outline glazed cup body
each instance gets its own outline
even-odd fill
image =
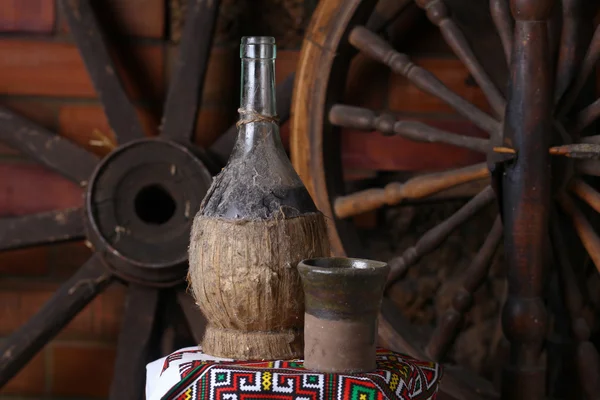
[[[380,308],[389,267],[386,263],[363,259],[336,257],[306,259],[297,264],[302,281],[305,299],[304,350],[304,368],[322,372],[337,373],[352,373],[373,371],[376,367],[377,318]]]

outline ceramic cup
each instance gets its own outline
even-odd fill
[[[305,297],[304,352],[304,368],[322,372],[345,373],[367,372],[376,369],[377,316],[380,308],[389,267],[386,263],[372,260],[335,257],[305,259],[297,265],[302,281]]]

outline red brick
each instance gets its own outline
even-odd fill
[[[109,125],[105,112],[101,105],[81,105],[71,104],[60,107],[59,114],[59,133],[82,146],[90,151],[102,156],[110,152],[112,148],[109,146],[101,147],[92,145],[93,141],[101,141],[104,137],[114,146],[117,142],[113,131]],[[138,108],[138,117],[145,131],[149,135],[157,135],[157,130],[158,122],[148,110],[142,108]]]
[[[233,107],[236,109],[239,102],[238,91],[239,85],[239,54],[236,49],[216,47],[212,48],[202,94],[201,102],[202,106],[224,106],[228,108]],[[178,54],[178,48],[172,46],[168,48],[167,76],[170,81],[173,75]]]
[[[36,355],[4,386],[0,390],[0,396],[5,395],[28,395],[39,396],[45,394],[46,390],[45,379],[46,374],[45,359],[45,350],[43,350]]]
[[[76,270],[88,260],[92,254],[92,251],[87,247],[85,245],[83,241],[55,244],[51,246],[48,256],[48,264],[49,264],[52,276],[56,278],[67,278],[74,274]]]
[[[113,284],[102,293],[93,303],[93,331],[96,336],[103,340],[107,340],[116,341],[121,328],[123,311],[124,311],[126,292],[126,287],[118,284]]]
[[[112,377],[116,352],[114,347],[106,345],[63,343],[54,343],[52,347],[53,354],[52,361],[52,394],[60,396],[101,397],[107,397]]]
[[[107,32],[133,36],[151,38],[161,38],[164,36],[165,24],[165,2],[162,0],[108,0],[99,7],[95,9],[102,31]],[[61,13],[60,31],[64,33],[69,32],[68,25],[65,18]]]
[[[95,299],[78,313],[57,335],[57,340],[96,340],[98,335],[94,331],[93,318],[93,311],[94,303],[98,300]]]
[[[0,41],[0,72],[0,92],[7,94],[82,97],[97,97],[78,50],[73,44],[67,43],[40,41],[7,40]],[[142,45],[122,50],[118,53],[127,57],[124,64],[119,56],[115,59],[120,75],[129,94],[134,98],[138,98],[142,95],[150,94],[156,97],[161,97],[164,90],[162,46]],[[130,67],[132,63],[135,68],[127,68],[124,74],[122,64]],[[144,86],[143,90],[136,86]]]
[[[58,288],[58,284],[44,283],[24,281],[12,281],[4,280],[0,288],[0,321],[3,321],[0,325],[0,335],[8,335],[20,327],[39,310]]]
[[[376,132],[361,132],[349,130],[342,130],[342,164],[347,168],[378,170],[398,170],[411,171],[438,170],[468,165],[484,161],[484,156],[478,153],[450,145],[417,142],[396,136],[386,137]],[[473,136],[482,136],[481,132],[471,124],[458,120],[430,120],[426,123],[432,126],[452,132]]]
[[[15,164],[0,164],[0,217],[10,215],[23,215],[83,205],[82,189],[73,183],[53,172],[36,165],[13,163]]]
[[[288,75],[296,71],[300,53],[299,51],[287,50],[281,50],[277,49],[277,56],[275,64],[276,83],[279,83],[286,79]]]
[[[353,181],[376,178],[378,172],[371,170],[358,169],[348,168],[343,169],[343,179],[346,181]]]
[[[24,318],[18,322],[23,323],[29,318],[59,289],[60,285],[74,274],[91,256],[91,251],[80,242],[48,245],[47,260],[48,270],[52,272],[52,276],[58,282],[50,286],[37,282],[22,282],[16,283],[12,292],[14,296],[18,296],[20,303],[26,305],[25,309],[18,311]],[[93,320],[94,316],[94,305],[100,301],[96,298],[70,321],[57,336],[61,339],[102,339],[102,334],[96,331]]]
[[[412,60],[418,65],[428,70],[453,91],[484,110],[490,109],[483,93],[475,83],[468,83],[472,80],[466,67],[457,59],[446,59],[421,58]],[[454,109],[436,97],[419,89],[400,74],[392,74],[390,80],[390,87],[388,97],[389,108],[395,111],[408,112],[424,112],[455,113]]]
[[[3,322],[0,334],[6,335],[16,330],[24,324],[39,311],[54,294],[60,289],[60,283],[54,283],[26,282],[21,281],[17,282],[12,282],[11,287],[0,290],[0,304],[5,304],[11,307],[0,308],[0,316]],[[86,307],[82,310],[59,332],[58,337],[66,339],[93,339],[100,335],[95,335],[93,324],[93,316],[92,309],[94,300],[91,304]]]
[[[125,32],[130,35],[135,36],[154,38],[163,38],[165,31],[165,11],[166,3],[162,0],[109,0],[107,5],[101,8],[113,11],[110,16],[110,22],[119,27],[121,32]]]
[[[103,32],[115,33],[121,35],[134,36],[158,39],[164,37],[165,25],[165,2],[162,0],[108,0],[100,6],[94,9]],[[64,33],[69,33],[69,27],[65,18],[61,13],[60,31]]]
[[[36,99],[2,98],[0,102],[1,105],[18,114],[32,121],[49,130],[55,131],[57,126],[58,105],[54,102],[53,102]]]
[[[89,341],[116,342],[120,331],[122,315],[125,302],[125,286],[118,284],[113,284],[106,289],[101,293],[87,306],[66,326],[58,336],[58,339],[67,340],[82,340]]]
[[[0,0],[0,31],[7,32],[19,32],[50,33],[53,31],[55,16],[55,3],[51,0]]]
[[[209,107],[202,107],[198,115],[195,137],[195,143],[202,147],[207,148],[221,135],[231,126],[235,123],[235,111],[214,107],[207,106]]]
[[[4,55],[0,59],[0,91],[9,94],[94,97],[95,93],[86,71],[77,50],[72,44],[37,41],[3,40],[0,44],[0,52]]]
[[[122,286],[113,285],[94,299],[69,322],[58,334],[57,338],[61,340],[116,341],[121,323],[121,317],[124,304],[124,290]],[[15,331],[33,317],[60,288],[62,282],[50,283],[31,280],[5,280],[0,287],[0,336],[5,336]]]
[[[0,252],[0,275],[17,276],[40,276],[48,274],[48,260],[49,246],[40,246],[38,247]]]
[[[52,131],[56,131],[57,119],[57,105],[54,103],[37,100],[29,100],[10,98],[2,98],[0,102],[1,105],[18,114]],[[0,155],[20,155],[17,151],[0,142]]]

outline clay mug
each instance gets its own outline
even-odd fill
[[[302,281],[305,297],[304,350],[304,367],[315,371],[333,373],[352,373],[373,371],[376,367],[377,318],[382,300],[385,283],[390,267],[384,262],[363,259],[336,257],[324,257],[302,260],[297,267]]]

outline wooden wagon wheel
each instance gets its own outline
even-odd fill
[[[145,137],[134,107],[127,96],[110,55],[102,31],[88,0],[62,0],[60,4],[110,124],[117,137],[119,146],[102,159],[67,140],[4,108],[0,108],[0,140],[86,189],[83,209],[68,209],[20,217],[0,219],[0,251],[59,242],[83,239],[96,252],[52,297],[38,313],[0,345],[0,386],[4,385],[47,343],[90,302],[111,283],[118,282],[128,285],[126,304],[118,345],[114,376],[110,392],[110,399],[134,399],[144,397],[145,363],[158,356],[160,333],[167,325],[181,332],[188,345],[199,342],[203,333],[202,316],[185,290],[189,236],[192,220],[211,182],[213,176],[227,160],[237,133],[235,125],[224,133],[208,151],[196,147],[192,142],[220,1],[216,0],[190,0],[179,51],[180,55],[165,104],[160,136],[151,138]],[[283,120],[288,120],[293,78],[289,77],[277,89],[278,113]]]
[[[459,185],[487,179],[489,184],[440,224],[431,229],[401,255],[390,260],[391,270],[388,289],[405,275],[409,268],[435,249],[465,222],[496,200],[501,210],[481,247],[467,269],[448,311],[442,315],[423,347],[413,329],[398,316],[398,312],[385,299],[379,335],[385,345],[420,357],[444,362],[460,330],[461,322],[472,305],[474,293],[486,279],[494,255],[504,236],[508,291],[501,318],[504,334],[511,346],[508,364],[504,369],[500,393],[506,399],[541,399],[556,389],[556,379],[571,389],[567,398],[584,397],[573,392],[578,386],[588,399],[597,398],[600,387],[600,359],[592,342],[598,304],[592,304],[581,281],[587,267],[572,251],[582,244],[596,268],[600,271],[600,240],[586,215],[600,210],[600,195],[591,182],[600,172],[600,138],[586,131],[600,114],[600,99],[581,107],[582,93],[600,56],[600,27],[593,31],[594,6],[586,1],[518,0],[490,0],[486,15],[497,32],[497,48],[488,49],[485,59],[475,49],[478,37],[468,39],[450,12],[458,8],[480,17],[475,2],[456,0],[415,0],[468,70],[488,100],[488,113],[456,94],[430,72],[412,62],[409,56],[398,51],[377,32],[390,20],[416,6],[410,1],[333,0],[320,3],[305,37],[295,87],[292,115],[292,160],[319,207],[328,217],[333,250],[339,255],[366,256],[350,218],[356,214],[407,201],[423,200]],[[348,193],[344,185],[340,146],[343,128],[400,136],[415,141],[446,144],[480,153],[484,162],[437,172],[423,173],[405,181]],[[421,90],[437,97],[481,130],[487,137],[460,135],[413,121],[398,120],[393,114],[342,104],[350,63],[357,52],[377,60]],[[566,315],[552,316],[567,321],[569,338],[575,343],[579,383],[547,374],[546,360],[555,356],[543,349],[549,327],[547,276],[556,275]],[[447,365],[442,391],[453,398],[499,398],[499,392],[476,376],[468,375],[458,367]],[[490,69],[489,59],[499,52],[511,74],[500,75]],[[564,235],[572,227],[577,235]],[[499,89],[509,83],[506,95]]]

